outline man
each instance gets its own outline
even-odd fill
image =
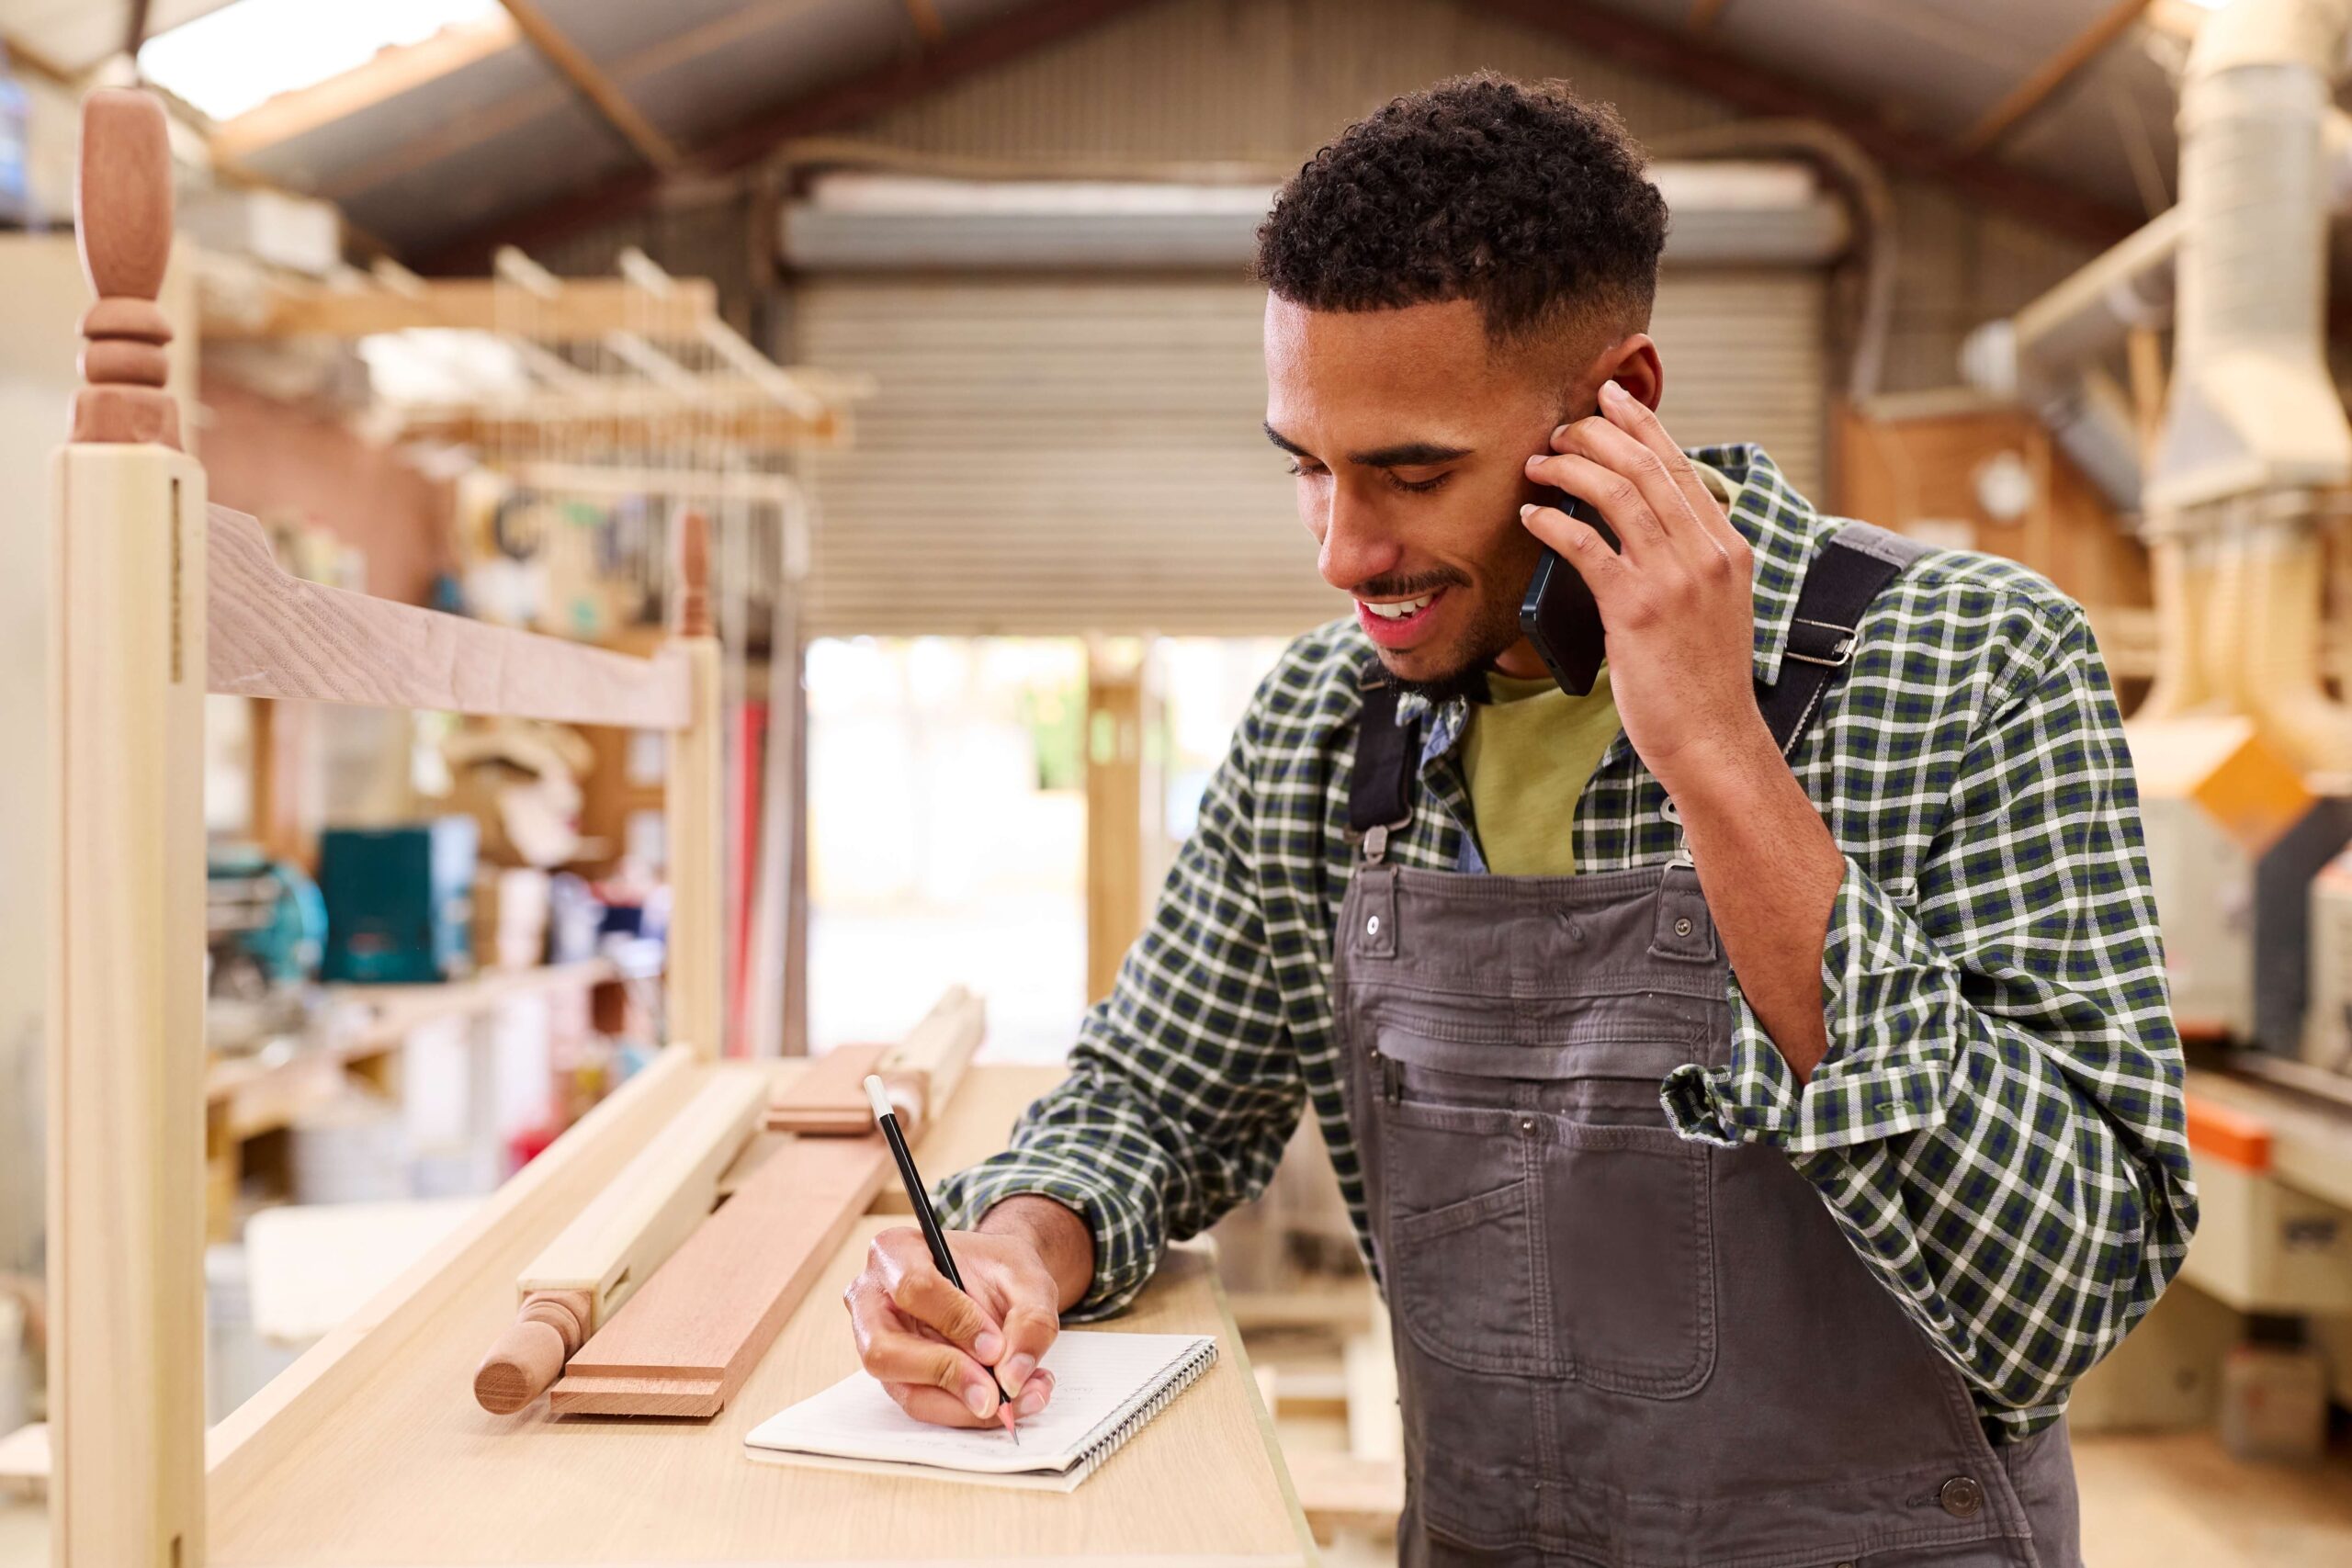
[[[1646,328],[1667,214],[1614,118],[1560,91],[1482,75],[1401,98],[1351,129],[1290,181],[1261,233],[1271,441],[1290,457],[1322,572],[1357,612],[1294,643],[1259,690],[1114,993],[1088,1017],[1067,1083],[1025,1113],[1010,1150],[945,1184],[968,1299],[939,1280],[914,1231],[885,1233],[846,1297],[865,1364],[915,1416],[972,1426],[993,1416],[992,1368],[1023,1413],[1051,1398],[1039,1357],[1061,1320],[1115,1313],[1145,1284],[1166,1241],[1198,1232],[1265,1184],[1303,1106],[1312,1106],[1396,1325],[1409,1487],[1399,1547],[1406,1562],[2075,1564],[2075,1485],[2062,1417],[2070,1384],[2138,1321],[2180,1263],[2194,1217],[2172,1032],[2128,759],[2109,684],[2078,605],[2018,565],[1820,517],[1754,446],[1679,453],[1657,418],[1665,371]],[[1588,581],[1607,636],[1603,680],[1571,697],[1521,637],[1515,610],[1545,543]],[[1593,503],[1623,550],[1552,505],[1556,489]]]

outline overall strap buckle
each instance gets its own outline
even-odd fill
[[[1410,727],[1399,723],[1396,715],[1398,689],[1375,664],[1365,671],[1361,683],[1362,702],[1355,758],[1349,791],[1349,829],[1361,840],[1367,863],[1378,863],[1385,855],[1390,836],[1411,822],[1408,794],[1413,767]]]
[[[1784,646],[1780,677],[1772,686],[1758,686],[1758,705],[1783,756],[1790,755],[1817,713],[1836,674],[1851,662],[1859,643],[1859,627],[1874,597],[1930,547],[1868,524],[1849,521],[1826,541],[1806,570]]]

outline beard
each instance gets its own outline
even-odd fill
[[[1440,671],[1416,678],[1404,676],[1389,665],[1385,651],[1381,660],[1400,690],[1422,695],[1435,705],[1457,699],[1484,697],[1487,688],[1487,675],[1496,660],[1521,638],[1518,596],[1482,603],[1466,628],[1445,653]]]

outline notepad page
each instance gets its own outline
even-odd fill
[[[749,1433],[744,1441],[753,1447],[985,1473],[1067,1471],[1084,1458],[1091,1448],[1158,1394],[1184,1365],[1215,1341],[1207,1337],[1072,1331],[1059,1335],[1041,1362],[1055,1374],[1054,1395],[1044,1413],[1021,1419],[1019,1446],[999,1427],[969,1430],[939,1427],[907,1416],[876,1380],[861,1371],[781,1412]]]

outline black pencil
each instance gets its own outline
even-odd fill
[[[968,1295],[927,1196],[927,1192],[879,1076],[868,1075],[863,1084],[876,1119],[890,1148],[914,1214],[938,1269],[952,1286]],[[1012,1399],[991,1368],[990,1376],[1000,1398],[998,1416],[1017,1445],[1018,1438]]]

